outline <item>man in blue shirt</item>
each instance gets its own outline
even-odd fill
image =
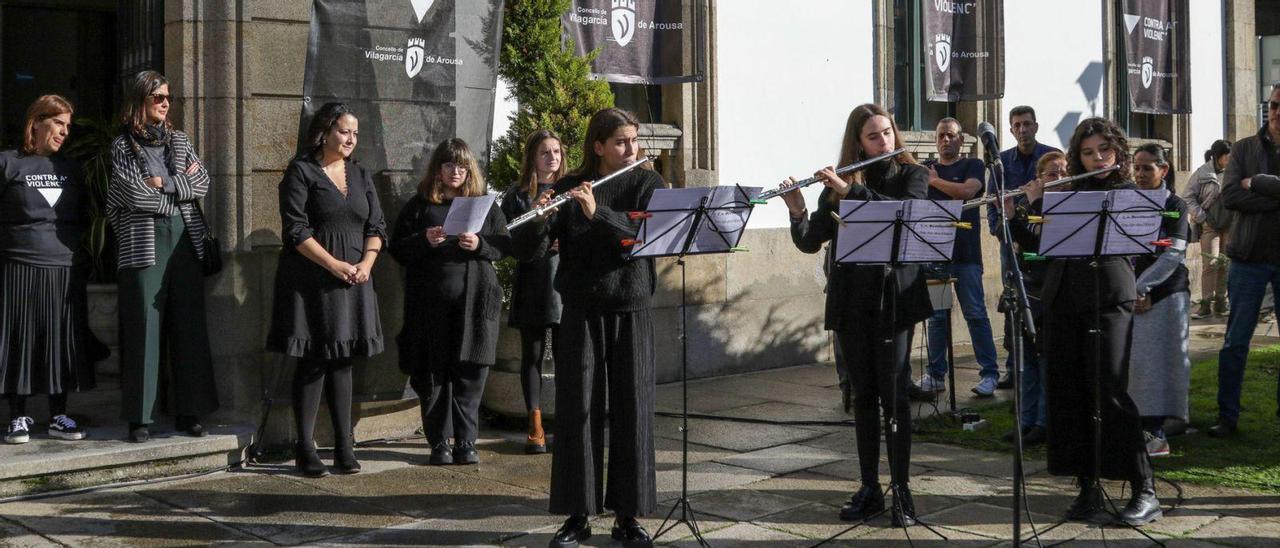
[[[981,368],[981,381],[971,390],[977,395],[988,398],[994,394],[999,375],[996,350],[986,309],[982,278],[983,270],[980,240],[980,218],[979,207],[962,212],[962,220],[971,224],[972,228],[958,230],[950,264],[940,263],[930,268],[932,278],[955,278],[955,292],[968,327],[976,358]],[[964,140],[960,123],[953,118],[943,118],[936,127],[936,144],[940,159],[925,164],[930,169],[929,198],[935,200],[968,200],[982,194],[986,168],[980,160],[959,157]],[[928,393],[942,391],[945,385],[947,340],[951,327],[947,310],[936,311],[928,324],[929,371],[921,377],[918,390]]]
[[[1018,144],[1000,153],[1000,160],[1004,169],[1003,188],[1007,190],[1017,189],[1036,178],[1036,166],[1041,156],[1050,151],[1060,151],[1053,147],[1039,143],[1036,139],[1038,124],[1033,107],[1023,105],[1012,108],[1009,114],[1010,131]],[[1011,347],[1012,335],[1009,331],[1011,323],[1006,312],[1004,333],[1005,349],[1011,353],[1006,362],[1004,375],[999,381],[998,388],[1007,389],[1012,387],[1012,375],[1013,361]],[[998,217],[995,207],[990,207],[987,214],[991,233],[999,239],[1001,237]],[[1014,264],[1002,248],[1001,255],[1001,273],[1005,272],[1009,265]],[[992,181],[989,191],[994,193],[996,181]]]

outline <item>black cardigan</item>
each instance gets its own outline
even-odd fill
[[[888,317],[889,294],[885,289],[885,267],[877,265],[837,264],[833,266],[828,282],[824,327],[828,330],[851,328],[873,318],[883,319]],[[854,184],[844,200],[887,201],[928,198],[928,170],[916,164],[899,164],[887,159],[872,166],[864,172],[866,184]],[[908,264],[895,267],[891,290],[895,292],[896,314],[896,329],[906,328],[929,317],[933,311],[924,277],[917,265]],[[816,211],[808,219],[792,220],[791,231],[793,242],[804,253],[817,253],[824,242],[832,241],[833,249],[838,235],[836,222],[831,214],[838,211],[838,201],[832,200],[833,191],[827,187],[820,195]]]
[[[440,342],[433,339],[436,334],[424,332],[434,311],[433,304],[427,297],[429,284],[436,282],[424,271],[434,255],[456,244],[448,242],[439,247],[432,247],[425,238],[426,223],[425,214],[429,203],[420,192],[409,200],[399,214],[389,247],[392,257],[405,268],[404,323],[397,340],[400,352],[400,368],[411,375],[424,361],[425,345]],[[502,290],[492,263],[510,254],[511,240],[505,228],[506,219],[495,204],[489,212],[479,233],[481,243],[467,262],[464,314],[467,322],[462,331],[459,361],[488,366],[494,364],[499,331],[499,318],[502,306]]]

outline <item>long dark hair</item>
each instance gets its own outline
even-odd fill
[[[875,104],[868,103],[854,107],[847,119],[846,126],[842,142],[840,156],[838,164],[842,166],[857,162],[867,158],[860,139],[861,131],[867,122],[873,117],[878,115],[887,118],[891,125],[895,141],[895,149],[904,147],[899,129],[893,117],[883,108]],[[895,156],[892,160],[899,164],[917,164],[911,152],[905,152]],[[848,182],[853,182],[856,174],[847,174],[842,176]]]
[[[1169,168],[1170,164],[1165,149],[1157,143],[1153,142],[1148,142],[1137,147],[1134,151],[1134,155],[1140,152],[1146,153],[1155,158],[1155,165],[1165,168]],[[1169,169],[1162,181],[1171,193],[1176,193],[1176,187],[1173,170]]]
[[[556,133],[548,129],[538,129],[529,134],[526,140],[519,178],[519,184],[524,186],[531,201],[536,199],[538,184],[536,166],[538,150],[543,142],[549,139],[553,139],[563,144],[563,142]],[[557,171],[553,175],[553,180],[557,180],[563,177],[566,171],[566,159],[561,146],[561,162]]]
[[[1068,170],[1071,175],[1078,175],[1087,172],[1080,158],[1080,146],[1084,139],[1097,135],[1102,136],[1107,144],[1114,150],[1116,157],[1116,164],[1120,166],[1119,170],[1109,173],[1106,179],[1113,185],[1118,184],[1131,179],[1131,156],[1127,138],[1123,131],[1115,123],[1110,120],[1098,117],[1091,117],[1081,122],[1075,130],[1069,144],[1067,157],[1068,163]]]
[[[345,115],[356,116],[350,110],[347,104],[339,102],[331,102],[325,104],[314,114],[309,123],[300,153],[299,158],[309,157],[314,158],[321,152],[324,144],[325,135],[335,127],[340,118]]]
[[[441,142],[434,150],[429,162],[427,172],[418,184],[418,191],[424,194],[430,203],[439,204],[444,201],[444,190],[439,178],[439,172],[442,166],[447,163],[462,164],[467,168],[467,175],[462,188],[462,197],[473,197],[483,195],[487,189],[483,175],[480,170],[475,156],[466,142],[458,138],[450,138]]]
[[[160,87],[168,84],[168,80],[159,72],[152,70],[145,70],[138,73],[126,84],[123,95],[120,113],[120,121],[124,130],[135,135],[143,135],[150,122],[147,118],[146,111],[147,102],[155,91]],[[162,124],[166,131],[171,130],[172,126],[167,117]]]
[[[1204,155],[1206,163],[1211,161],[1215,162],[1223,156],[1228,154],[1231,152],[1232,142],[1224,139],[1220,139],[1213,142],[1208,150],[1207,149]]]
[[[583,142],[583,151],[581,164],[573,174],[593,178],[597,175],[600,165],[600,159],[595,152],[593,144],[605,142],[619,127],[632,126],[639,130],[640,124],[637,117],[631,112],[614,107],[610,107],[596,112],[589,121],[586,137]],[[644,156],[643,148],[637,148],[636,153],[637,158]],[[639,169],[647,169],[649,166],[643,166]]]

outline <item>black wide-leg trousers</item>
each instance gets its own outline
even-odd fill
[[[554,442],[549,510],[553,513],[565,515],[595,515],[607,508],[622,516],[644,516],[656,511],[655,460],[653,434],[655,385],[652,313],[648,308],[629,312],[594,312],[566,304],[563,311],[555,355],[556,379]],[[605,462],[606,426],[608,430],[607,488]]]

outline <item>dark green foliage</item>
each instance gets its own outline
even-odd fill
[[[88,202],[89,224],[83,245],[89,261],[91,282],[110,283],[115,281],[115,256],[114,243],[107,245],[112,239],[105,213],[106,193],[111,174],[111,145],[118,132],[118,125],[106,120],[95,120],[87,118],[78,118],[73,121],[72,134],[62,153],[68,158],[80,164],[84,184],[88,191]]]
[[[494,144],[490,166],[490,184],[503,191],[518,177],[525,136],[537,129],[549,128],[561,136],[565,155],[564,161],[571,169],[579,163],[581,143],[590,117],[594,112],[613,105],[614,97],[605,81],[590,79],[590,64],[595,55],[576,57],[572,42],[562,36],[561,15],[570,9],[570,0],[509,0],[505,6],[502,47],[499,62],[499,75],[511,85],[511,94],[518,103],[509,131]]]

